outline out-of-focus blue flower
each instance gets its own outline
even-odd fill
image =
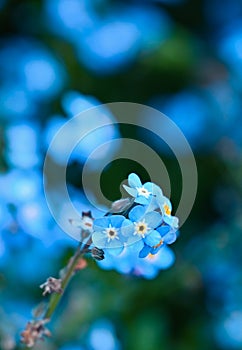
[[[211,137],[208,137],[207,126],[209,119],[211,115],[211,111],[208,100],[206,99],[206,95],[200,91],[185,90],[164,98],[156,98],[151,101],[151,105],[162,112],[176,124],[181,130],[191,146],[196,149],[202,148],[211,142]],[[174,134],[174,129],[170,128],[170,124],[166,124],[165,119],[161,119],[160,126],[156,124],[155,127],[156,129],[160,127],[164,132],[172,138],[173,136],[173,144],[178,148],[181,153],[183,152],[182,145],[178,144],[178,140]],[[142,117],[148,119],[152,125],[152,117],[148,115]],[[166,151],[160,142],[158,147],[162,147],[162,151]]]
[[[123,21],[126,21],[132,23],[135,25],[139,33],[140,49],[143,53],[147,53],[158,48],[169,38],[172,28],[172,22],[167,13],[160,8],[155,7],[150,4],[135,4],[130,4],[127,6],[123,6],[116,15],[116,19],[120,17]]]
[[[51,142],[56,134],[59,130],[67,121],[63,116],[55,115],[50,118],[47,123],[46,128],[45,126],[43,137],[46,150],[49,146],[50,146]],[[61,141],[56,144],[54,148],[52,147],[50,151],[49,149],[49,154],[54,158],[57,163],[61,164],[66,161],[65,160],[65,156],[69,154],[65,151],[71,147],[69,146],[68,148],[68,143],[73,141],[72,140],[71,135],[71,131],[67,134],[65,138],[65,142]]]
[[[124,189],[133,197],[135,198],[134,202],[145,205],[151,204],[150,203],[153,198],[153,196],[158,190],[158,186],[150,182],[146,182],[143,186],[140,179],[136,174],[133,173],[128,176],[128,181],[129,187],[125,185],[123,185]]]
[[[49,154],[54,158],[56,162],[66,164],[66,160],[69,155],[71,160],[76,160],[84,163],[88,157],[88,166],[94,169],[96,169],[103,165],[103,160],[105,157],[105,161],[111,157],[118,147],[118,142],[114,144],[109,144],[108,142],[119,137],[119,133],[115,124],[115,120],[109,111],[105,106],[98,106],[99,102],[91,96],[86,96],[74,91],[72,91],[63,97],[63,105],[65,109],[70,116],[68,120],[60,116],[55,117],[49,120],[44,135],[46,146],[50,145],[53,138],[58,132],[63,132],[62,137],[57,137],[49,150]],[[72,119],[72,123],[65,124],[70,120],[74,113],[78,118]],[[73,150],[75,145],[73,141],[74,139],[80,141]],[[88,114],[84,112],[89,110]]]
[[[229,83],[225,80],[220,80],[212,83],[207,86],[205,90],[209,99],[211,99],[214,103],[217,113],[214,112],[212,115],[215,124],[223,137],[225,133],[229,133],[229,129],[233,129],[236,124],[236,119],[240,116],[241,104],[241,99],[239,94],[236,90],[235,84]]]
[[[0,196],[7,204],[11,203],[15,205],[18,205],[22,203],[26,203],[40,194],[42,187],[42,178],[39,172],[31,170],[27,171],[22,170],[18,169],[15,169],[10,171],[5,174],[0,175],[0,182],[1,192]]]
[[[46,47],[36,41],[23,38],[14,38],[6,41],[0,51],[0,66],[1,70],[0,75],[4,82],[13,86],[19,86],[17,91],[21,91],[15,96],[18,97],[22,103],[22,109],[23,113],[28,103],[24,100],[24,96],[22,91],[30,98],[32,98],[36,101],[53,97],[59,92],[62,87],[65,78],[65,74],[62,66]],[[18,107],[17,112],[20,112],[20,107]]]
[[[32,123],[21,123],[9,125],[6,131],[6,141],[7,145],[6,156],[8,161],[10,165],[17,167],[24,168],[24,169],[33,167],[39,165],[40,161],[39,146],[39,138],[38,136],[40,131],[38,126]]]
[[[129,274],[151,279],[157,276],[160,270],[167,269],[172,266],[175,260],[175,256],[172,250],[166,246],[159,250],[156,255],[149,254],[146,258],[140,258],[133,252],[132,245],[126,247],[120,255],[113,257],[109,256],[103,260],[98,262],[98,265],[104,269],[109,270],[113,269],[123,274]]]
[[[14,119],[21,119],[24,114],[24,118],[32,116],[36,112],[36,108],[27,91],[21,84],[12,82],[6,82],[1,86],[0,91],[0,111],[1,119],[7,119],[5,120]]]
[[[2,263],[4,264],[6,261],[6,259],[11,259],[12,255],[18,253],[18,252],[27,251],[31,244],[32,240],[32,238],[18,227],[16,225],[14,228],[14,223],[15,222],[11,221],[12,227],[10,226],[2,230],[1,236],[3,251],[4,254],[2,254],[3,258]]]
[[[110,254],[117,255],[121,253],[124,247],[125,238],[122,234],[121,227],[125,220],[126,220],[124,216],[120,215],[112,215],[112,216],[101,218],[94,220],[93,227],[92,241],[95,246],[101,249],[108,250]]]
[[[128,23],[122,22],[117,19],[115,20],[108,20],[100,25],[99,27],[94,29],[90,34],[86,35],[82,42],[80,44],[79,55],[81,62],[85,64],[86,67],[97,73],[102,74],[112,73],[121,67],[134,60],[139,50],[139,33],[136,27],[133,23]]]
[[[33,303],[29,300],[25,299],[17,300],[10,297],[9,293],[3,293],[3,302],[1,302],[1,309],[0,311],[1,321],[2,319],[0,328],[6,335],[10,336],[10,340],[11,339],[17,343],[19,341],[18,336],[19,332],[23,329],[23,324],[27,323],[31,316],[31,312],[29,311],[33,308]]]
[[[45,3],[45,10],[47,14],[47,18],[49,26],[56,34],[60,35],[60,34],[68,39],[73,40],[87,31],[91,29],[98,20],[97,16],[94,10],[95,1],[83,0],[54,0],[50,1],[46,0]]]
[[[22,283],[32,285],[32,283],[38,283],[45,280],[47,276],[56,273],[53,262],[58,261],[54,256],[54,250],[46,247],[40,240],[35,239],[29,244],[18,251],[18,253],[15,252],[15,258],[13,262],[8,261],[8,273],[11,278],[17,282],[17,278]],[[40,261],[45,262],[41,266],[40,270]],[[35,273],[38,269],[38,274]]]
[[[12,217],[6,203],[4,199],[0,197],[0,226],[2,230],[9,226],[12,221]]]
[[[221,59],[225,61],[229,66],[231,71],[234,75],[234,81],[236,81],[238,86],[241,88],[241,84],[240,81],[242,77],[242,66],[241,62],[242,52],[242,31],[241,20],[236,26],[236,24],[231,28],[230,26],[225,32],[218,41],[217,45],[218,49],[218,54],[220,55]]]
[[[23,230],[29,234],[42,239],[46,242],[50,240],[53,233],[51,226],[52,218],[48,209],[45,199],[40,196],[21,205],[18,209],[17,213],[17,217],[19,224]]]
[[[80,45],[80,59],[88,68],[99,74],[107,74],[115,72],[119,69],[124,67],[134,61],[138,56],[139,52],[148,52],[156,48],[169,37],[171,24],[168,17],[165,13],[150,6],[138,5],[120,6],[117,11],[114,11],[97,25],[92,31],[84,37],[82,41],[77,42],[77,45]]]
[[[116,337],[114,328],[112,324],[112,323],[107,320],[103,319],[105,320],[99,320],[94,323],[91,327],[88,337],[88,344],[91,350],[119,350],[120,348],[120,344],[117,338]]]
[[[137,265],[135,265],[133,273],[138,276],[143,276],[147,278],[153,278],[157,276],[159,272],[159,270],[167,269],[172,266],[175,261],[175,256],[173,252],[169,247],[165,246],[154,255],[155,254],[149,254],[146,258],[142,258],[138,260],[137,261]]]
[[[67,115],[72,117],[90,108],[92,108],[96,106],[101,105],[101,102],[93,96],[89,95],[84,95],[77,91],[69,91],[64,94],[64,95],[62,99],[62,105]]]
[[[31,92],[36,94],[36,97],[38,97],[38,93],[44,94],[47,93],[47,95],[55,94],[59,89],[58,82],[59,78],[53,66],[53,61],[51,56],[47,56],[43,55],[43,57],[38,53],[32,56],[26,57],[23,63],[23,67],[26,83],[27,90]]]
[[[216,339],[218,343],[221,348],[228,349],[228,348],[235,349],[241,349],[242,341],[242,335],[241,331],[242,325],[242,316],[241,307],[240,309],[231,311],[231,312],[226,315],[219,321],[217,323],[215,327],[215,331]]]

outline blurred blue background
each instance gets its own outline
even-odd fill
[[[48,209],[43,192],[42,170],[45,154],[55,132],[75,114],[102,103],[123,101],[136,102],[154,107],[169,116],[181,129],[188,140],[196,157],[199,179],[198,194],[191,215],[181,230],[180,237],[174,246],[176,261],[172,268],[159,273],[153,280],[101,270],[93,260],[88,261],[88,268],[75,277],[61,303],[51,327],[55,336],[35,349],[60,350],[88,349],[97,350],[136,349],[143,350],[242,349],[242,240],[242,196],[242,0],[143,0],[138,1],[96,0],[1,0],[0,5],[0,266],[0,350],[19,349],[19,333],[31,317],[31,309],[42,300],[41,291],[38,287],[50,275],[57,276],[59,269],[65,265],[72,254],[76,243],[57,226]],[[137,138],[151,145],[166,164],[172,183],[172,201],[177,208],[180,193],[179,170],[175,159],[162,144],[138,128],[123,125],[89,135],[71,155],[67,175],[71,196],[80,212],[89,208],[83,193],[81,177],[83,165],[91,151],[108,140],[118,137]],[[150,180],[147,171],[140,165],[130,160],[118,160],[103,170],[103,191],[111,201],[120,197],[118,184],[133,171],[139,174],[143,181]],[[61,166],[71,134],[50,153],[53,163]],[[109,147],[93,161],[93,172],[98,171],[104,160],[109,158],[114,150]],[[64,202],[59,198],[62,221],[68,220]]]

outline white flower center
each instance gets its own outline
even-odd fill
[[[135,221],[134,225],[135,227],[134,235],[141,235],[144,239],[145,235],[145,233],[146,235],[149,229],[150,231],[150,229],[145,221],[145,220],[141,221],[136,223]]]
[[[118,232],[117,228],[112,227],[111,224],[110,224],[108,228],[107,228],[103,231],[106,235],[108,239],[108,242],[110,242],[110,241],[115,239],[119,240],[118,233]]]
[[[146,189],[143,187],[136,187],[137,191],[138,191],[138,195],[141,196],[145,196],[143,197],[148,198],[150,196],[151,192],[150,192]]]

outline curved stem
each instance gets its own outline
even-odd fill
[[[73,274],[76,265],[78,261],[78,260],[83,253],[85,253],[85,245],[81,250],[80,248],[82,244],[80,243],[72,259],[70,266],[67,266],[67,270],[64,277],[62,281],[62,285],[61,285],[63,292],[60,294],[55,293],[51,296],[48,308],[44,316],[44,319],[48,318],[49,319],[50,319],[55,310],[59,303],[71,278]]]

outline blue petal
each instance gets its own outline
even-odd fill
[[[163,237],[171,230],[171,227],[167,225],[163,225],[157,228],[158,233],[159,232],[162,238]]]
[[[142,277],[143,277],[150,280],[154,279],[158,274],[159,273],[159,269],[155,267],[154,267],[151,263],[149,267],[149,264],[147,264],[145,268],[146,269],[143,269],[141,273]]]
[[[169,225],[174,228],[178,228],[179,224],[179,219],[177,217],[173,216],[164,216],[164,222],[168,224]]]
[[[131,245],[129,240],[129,244],[126,244],[126,248],[127,248],[129,254],[132,254],[132,257],[136,258],[137,257],[139,252],[143,249],[144,245],[144,243],[142,239],[138,239],[138,240],[134,242]]]
[[[138,192],[135,188],[132,188],[125,185],[123,185],[123,186],[127,193],[131,195],[132,197],[136,197]]]
[[[107,243],[107,239],[104,234],[103,234],[99,232],[94,232],[92,235],[92,239],[94,246],[95,246],[101,249],[105,248]]]
[[[135,200],[136,203],[145,205],[149,204],[149,199],[148,199],[141,195],[142,196],[137,196]]]
[[[111,226],[117,228],[121,227],[122,224],[125,219],[125,217],[121,215],[113,215],[109,217]]]
[[[159,208],[159,206],[155,197],[152,196],[148,201],[147,206],[147,211],[153,211]]]
[[[160,249],[164,247],[164,245],[162,245],[156,248],[152,248],[150,253],[153,255],[156,255],[160,250]]]
[[[153,230],[149,232],[144,239],[145,243],[149,246],[151,247],[155,246],[160,243],[161,239],[161,237],[160,233],[155,230]]]
[[[140,219],[142,219],[145,213],[145,208],[143,206],[139,205],[135,206],[130,212],[129,215],[129,219],[134,222],[140,221]]]
[[[165,246],[161,249],[160,249],[158,258],[156,261],[156,265],[161,269],[166,269],[170,267],[175,261],[175,256],[172,250],[169,248]]]
[[[124,246],[122,241],[115,239],[111,240],[110,240],[107,245],[106,248],[119,248]]]
[[[122,235],[126,237],[133,235],[134,231],[134,225],[132,221],[127,219],[125,219],[122,224],[121,231]]]
[[[130,186],[134,188],[137,187],[142,187],[142,184],[139,177],[134,173],[131,173],[128,177],[128,182]]]
[[[109,254],[112,256],[116,256],[122,253],[122,252],[124,248],[125,247],[118,247],[114,248],[110,247],[111,248],[106,248],[106,250],[108,249]]]
[[[110,221],[108,217],[102,217],[104,218],[99,218],[94,220],[93,226],[93,230],[96,231],[103,231],[103,229],[109,227]]]
[[[115,266],[115,262],[112,260],[114,260],[112,256],[107,256],[107,254],[105,254],[105,258],[101,261],[97,261],[98,265],[102,268],[106,270],[109,270],[114,268]]]
[[[143,240],[142,237],[141,237],[138,235],[132,235],[128,237],[126,242],[126,246],[130,246],[137,243],[138,242],[142,242],[143,244]]]
[[[162,190],[158,185],[154,184],[152,185],[154,185],[153,190],[153,195],[157,196],[160,197],[158,196],[163,196],[163,191]]]
[[[164,205],[167,204],[170,209],[171,210],[172,210],[172,206],[170,200],[161,193],[157,193],[156,198],[158,204],[163,214],[164,214]]]
[[[151,192],[152,195],[158,192],[157,188],[158,186],[151,182],[146,182],[148,183],[145,183],[143,187],[150,192]]]
[[[160,208],[163,214],[166,215],[164,208],[164,205],[167,205],[171,212],[172,210],[172,205],[170,201],[167,197],[163,196],[163,197],[159,199],[159,202]]]
[[[164,236],[164,243],[169,244],[171,244],[175,242],[177,237],[176,238],[176,234],[175,232],[171,232],[169,233]]]
[[[151,249],[149,246],[145,245],[142,250],[141,250],[139,254],[139,258],[145,258],[150,253]]]
[[[145,220],[149,227],[151,228],[155,228],[159,226],[161,224],[162,220],[162,216],[160,215],[161,214],[155,211],[151,211],[153,212],[147,212],[145,215]]]

